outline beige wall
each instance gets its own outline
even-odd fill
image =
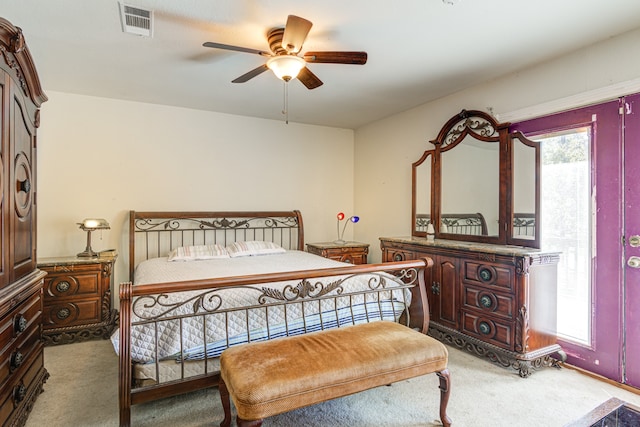
[[[93,249],[117,248],[122,254],[116,266],[116,282],[126,280],[126,234],[123,229],[129,210],[214,210],[299,209],[303,212],[307,242],[333,240],[336,226],[335,214],[340,211],[361,216],[361,222],[347,230],[346,237],[369,243],[371,247],[369,261],[380,261],[379,236],[409,235],[411,219],[411,163],[417,160],[447,120],[462,109],[492,110],[500,118],[521,119],[640,90],[640,56],[632,55],[640,41],[638,30],[524,71],[510,75],[370,124],[355,131],[272,121],[186,109],[46,91],[50,99],[43,107],[39,142],[38,185],[38,252],[40,257],[76,254],[84,249],[86,236],[75,223],[86,217],[105,217],[113,229],[94,235]]]
[[[411,229],[411,164],[420,158],[423,152],[433,147],[428,141],[435,138],[445,121],[463,109],[491,110],[501,120],[520,120],[640,91],[640,56],[636,54],[640,39],[640,29],[543,64],[458,93],[359,128],[355,134],[355,208],[366,221],[355,230],[355,239],[371,244],[369,262],[378,262],[381,257],[378,238],[382,236],[409,236]]]
[[[126,280],[126,223],[129,210],[278,210],[301,209],[305,223],[305,240],[309,242],[335,239],[335,214],[341,210],[351,214],[353,207],[353,131],[349,130],[265,120],[186,109],[46,91],[50,100],[43,105],[38,150],[38,257],[73,255],[85,249],[86,234],[75,224],[87,217],[102,217],[109,221],[112,229],[93,233],[93,250],[116,248],[120,253],[115,272],[117,283]],[[353,229],[344,234],[350,237]]]

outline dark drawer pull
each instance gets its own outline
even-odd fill
[[[480,297],[480,305],[485,308],[490,308],[493,304],[493,303],[491,299],[488,295],[484,295]]]
[[[68,308],[63,308],[57,311],[56,317],[61,320],[63,320],[70,316],[71,312]]]
[[[404,259],[404,258],[403,254],[399,253],[395,253],[393,258],[395,262],[396,261],[403,261]]]
[[[24,361],[24,357],[23,355],[20,351],[16,351],[11,354],[10,363],[10,368],[12,371],[20,367]]]
[[[492,329],[490,325],[486,322],[483,321],[479,323],[478,328],[480,333],[486,335],[490,334]]]
[[[478,274],[479,277],[482,282],[489,282],[493,280],[494,279],[494,275],[492,271],[489,268],[483,267],[479,269]]]
[[[27,388],[22,384],[18,384],[20,385],[15,386],[13,392],[13,397],[17,404],[18,403],[25,399],[27,392]]]
[[[17,333],[21,333],[22,332],[27,328],[28,322],[26,318],[23,315],[19,314],[21,315],[17,315],[14,319],[14,329]]]
[[[63,293],[68,291],[69,290],[71,286],[69,282],[67,281],[60,281],[60,282],[56,284],[56,289],[59,293]]]

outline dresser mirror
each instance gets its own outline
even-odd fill
[[[431,186],[433,169],[432,165],[434,157],[434,150],[430,150],[425,152],[421,158],[412,165],[413,197],[414,202],[412,215],[415,219],[413,232],[421,233],[426,236],[428,224],[431,222],[431,209],[432,205],[431,198],[432,190]]]
[[[465,235],[498,236],[500,181],[499,173],[500,169],[499,141],[480,141],[468,134],[456,146],[449,146],[440,151],[440,222],[439,229],[440,235],[453,233]]]
[[[464,110],[444,124],[436,139],[432,140],[433,149],[425,151],[420,159],[413,164],[412,236],[425,237],[429,221],[434,225],[435,238],[495,244],[509,244],[539,248],[539,191],[538,187],[539,145],[529,140],[520,133],[508,134],[508,124],[499,123],[490,115],[481,111]]]
[[[510,144],[512,149],[512,182],[510,195],[512,218],[510,224],[510,232],[507,242],[509,244],[540,248],[539,220],[540,216],[539,208],[540,204],[539,176],[540,160],[540,144],[527,138],[520,132],[514,132],[509,135]]]

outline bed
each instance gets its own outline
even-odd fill
[[[445,233],[474,235],[487,235],[488,233],[486,221],[484,217],[481,213],[467,213],[463,214],[441,214],[441,221],[442,223],[440,231]],[[416,231],[427,231],[427,227],[431,220],[429,214],[416,214]]]
[[[513,234],[514,238],[518,238],[531,239],[535,237],[535,215],[532,213],[514,213],[513,224]]]
[[[300,211],[240,212],[131,212],[129,220],[129,265],[130,281],[120,285],[120,324],[112,339],[119,358],[119,385],[120,425],[130,425],[131,405],[217,385],[219,373],[218,355],[226,348],[243,343],[271,339],[360,323],[385,320],[399,322],[426,332],[429,317],[424,315],[427,304],[423,270],[431,261],[427,259],[392,263],[354,266],[304,252],[304,231]]]

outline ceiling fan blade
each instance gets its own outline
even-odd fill
[[[256,54],[264,56],[271,56],[271,54],[267,52],[254,49],[236,46],[218,43],[212,42],[206,42],[202,44],[205,47],[222,49],[248,53]]]
[[[282,47],[289,53],[298,53],[302,48],[302,46],[312,26],[311,22],[303,18],[293,15],[289,15],[287,21],[282,39]]]
[[[259,75],[267,70],[268,70],[268,68],[266,64],[264,64],[240,76],[232,81],[232,83],[243,83]]]
[[[306,67],[303,67],[300,71],[297,77],[299,81],[309,89],[314,89],[322,85],[323,83],[319,78]]]
[[[367,61],[367,52],[335,51],[322,51],[320,52],[305,52],[304,57],[305,61],[311,63],[325,63],[348,64],[364,65]]]

